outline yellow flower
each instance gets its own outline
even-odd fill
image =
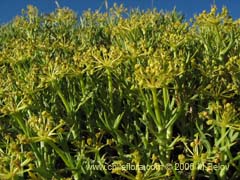
[[[180,163],[184,163],[186,160],[185,155],[183,154],[179,154],[178,157],[178,159]]]
[[[153,153],[151,158],[154,163],[158,158],[156,155],[156,154]]]
[[[87,143],[89,146],[92,145],[93,141],[92,138],[87,138]]]

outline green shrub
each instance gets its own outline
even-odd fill
[[[225,7],[219,14],[214,6],[209,13],[203,12],[188,23],[177,11],[167,12],[127,10],[122,6],[115,6],[104,13],[86,11],[79,20],[75,12],[66,8],[59,9],[48,15],[41,15],[35,7],[29,5],[23,15],[0,27],[0,129],[0,179],[137,179],[195,179],[204,177],[210,179],[237,179],[240,175],[239,133],[240,129],[239,117],[240,83],[240,21],[232,19]]]

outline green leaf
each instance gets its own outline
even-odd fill
[[[118,129],[120,123],[123,118],[124,112],[122,112],[122,113],[118,115],[114,123],[113,129]]]

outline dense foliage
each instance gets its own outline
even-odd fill
[[[127,179],[131,180],[186,179],[238,179],[240,175],[240,124],[239,120],[240,106],[240,21],[232,19],[224,7],[219,14],[214,6],[209,13],[203,12],[188,23],[178,12],[159,12],[155,10],[144,12],[137,10],[128,11],[122,6],[115,6],[104,13],[86,11],[79,19],[74,12],[66,8],[59,8],[49,15],[41,15],[35,7],[29,6],[23,14],[0,28],[0,173],[0,179]],[[134,165],[135,169],[123,168],[127,164]]]

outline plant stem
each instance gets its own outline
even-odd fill
[[[64,105],[67,112],[67,115],[70,115],[71,113],[71,111],[69,105],[62,92],[58,87],[57,89],[57,93]]]
[[[160,110],[159,106],[158,101],[157,95],[156,88],[152,88],[151,91],[152,91],[153,101],[154,108],[156,119],[158,123],[159,127],[158,125],[158,130],[161,134],[162,133],[163,127],[163,123],[161,119]]]
[[[155,114],[158,127],[158,131],[160,138],[159,144],[159,148],[160,158],[162,163],[165,164],[168,162],[168,153],[166,149],[167,145],[167,141],[165,132],[163,128],[164,128],[164,124],[163,124],[160,112],[159,104],[158,103],[157,92],[156,88],[152,88],[151,90],[152,92],[153,102]]]
[[[198,167],[198,163],[195,159],[193,162],[193,166],[191,172],[191,178],[194,180],[195,180],[197,172],[197,167],[198,169],[197,165]]]
[[[113,102],[113,89],[112,80],[111,73],[109,69],[106,69],[108,81],[108,88],[110,103],[110,110],[112,114],[114,113]]]
[[[80,77],[80,84],[83,97],[85,94],[85,87],[82,75]]]

